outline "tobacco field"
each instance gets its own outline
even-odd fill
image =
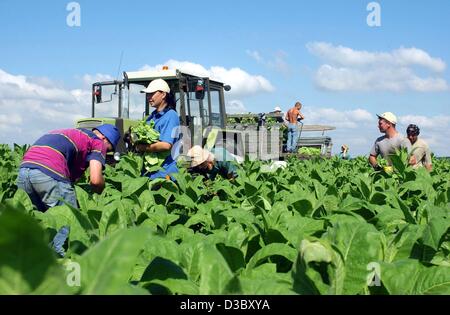
[[[348,161],[336,159],[289,160],[286,168],[267,168],[267,163],[245,160],[239,169],[239,176],[233,181],[219,179],[205,182],[201,176],[194,177],[183,168],[176,176],[177,183],[164,180],[151,181],[139,175],[144,161],[139,156],[124,155],[115,168],[107,166],[105,170],[106,187],[101,196],[90,192],[87,177],[76,184],[79,210],[66,205],[40,212],[36,210],[25,192],[18,190],[15,184],[18,166],[26,147],[0,145],[0,294],[186,294],[199,295],[226,294],[249,295],[316,295],[402,294],[409,295],[434,294],[450,294],[450,160],[435,158],[431,174],[424,169],[414,170],[406,165],[406,156],[402,153],[393,157],[394,171],[390,173],[376,172],[369,167],[366,158],[360,157]],[[48,244],[62,225],[70,225],[70,235],[65,245],[66,255],[60,259]]]

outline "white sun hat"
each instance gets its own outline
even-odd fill
[[[203,149],[201,146],[197,145],[189,149],[187,153],[187,156],[191,158],[191,167],[195,167],[205,162],[206,160],[211,159],[215,156],[207,150]]]
[[[146,89],[141,90],[141,93],[153,93],[157,91],[167,92],[168,93],[170,92],[170,88],[166,81],[165,81],[162,79],[156,79],[151,82],[150,83]]]
[[[386,120],[391,123],[395,125],[397,124],[397,119],[395,115],[391,112],[386,112],[380,115],[377,115],[378,117]]]

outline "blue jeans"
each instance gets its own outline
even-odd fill
[[[78,207],[74,187],[69,183],[58,181],[45,174],[38,169],[20,168],[17,182],[17,186],[25,191],[29,196],[35,206],[41,211],[46,211],[48,208],[61,205],[67,203],[76,208]],[[61,227],[50,244],[57,254],[64,258],[65,252],[63,246],[69,234],[70,228],[66,225]]]
[[[49,208],[67,203],[73,207],[78,208],[74,187],[69,183],[64,182],[54,179],[37,169],[24,168],[20,168],[17,182],[17,186],[25,191],[29,196],[34,205],[41,211],[45,211]]]
[[[288,133],[287,148],[287,152],[294,152],[297,147],[298,137],[299,136],[298,129],[298,125],[289,123],[288,126]]]

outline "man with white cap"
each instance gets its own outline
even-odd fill
[[[377,156],[380,155],[386,160],[390,166],[391,162],[389,156],[397,151],[397,150],[405,148],[409,151],[411,146],[410,142],[406,138],[399,134],[396,129],[397,119],[393,113],[389,112],[386,112],[378,116],[378,127],[380,132],[385,134],[384,136],[377,138],[370,152],[369,162],[375,170],[382,170],[377,161]]]
[[[223,148],[212,149],[211,152],[198,145],[191,148],[187,153],[187,156],[191,159],[190,172],[199,173],[211,180],[215,179],[217,175],[221,175],[223,178],[230,179],[237,177],[237,166],[233,163],[238,161],[230,152]]]
[[[147,102],[155,109],[149,116],[146,121],[149,125],[152,120],[155,124],[153,128],[161,134],[158,142],[151,144],[138,144],[135,149],[139,152],[171,152],[164,161],[160,170],[149,174],[150,179],[160,178],[173,179],[171,174],[179,172],[173,155],[177,154],[172,149],[175,145],[178,139],[177,131],[179,130],[180,121],[175,107],[176,105],[172,95],[170,93],[170,88],[166,81],[162,79],[156,79],[151,81],[147,88],[142,90],[141,93],[146,93]]]
[[[272,112],[271,113],[271,114],[275,114],[275,118],[278,123],[283,123],[285,122],[283,113],[280,107],[278,106],[276,106]]]

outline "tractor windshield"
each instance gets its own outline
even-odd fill
[[[145,114],[145,106],[146,98],[145,94],[140,92],[140,91],[146,87],[140,84],[130,84],[128,89],[125,89],[123,107],[122,105],[123,110],[122,115],[123,118],[129,118],[135,120],[139,120],[143,118]]]

